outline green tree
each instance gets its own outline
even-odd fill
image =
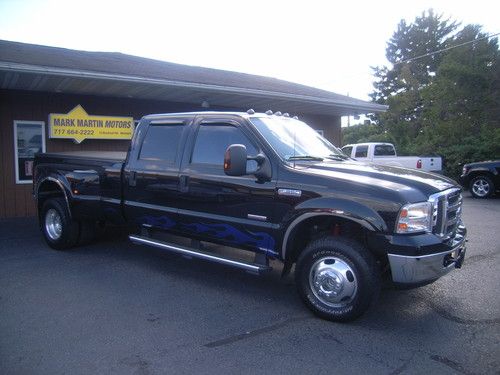
[[[389,112],[372,116],[372,120],[390,134],[402,154],[408,153],[414,140],[419,135],[423,128],[422,114],[424,107],[424,101],[422,97],[422,90],[431,84],[441,63],[442,56],[433,52],[446,47],[449,35],[456,30],[458,24],[435,14],[432,9],[417,17],[413,23],[407,24],[405,20],[401,20],[396,31],[388,43],[386,50],[386,56],[392,67],[373,67],[376,80],[374,84],[375,89],[371,96],[374,102],[389,105]]]
[[[354,143],[371,142],[393,142],[392,136],[386,132],[378,126],[374,124],[359,124],[348,127],[342,128],[342,145],[350,144]]]
[[[423,128],[416,138],[412,148],[416,151],[427,152],[431,150],[445,156],[447,174],[456,178],[461,165],[467,162],[487,159],[500,158],[500,57],[497,39],[487,37],[478,25],[468,25],[446,42],[452,49],[444,52],[433,83],[421,91],[424,102],[423,118]]]
[[[373,67],[375,76],[377,80],[374,84],[375,91],[371,94],[373,101],[382,104],[388,104],[389,97],[414,90],[430,83],[437,70],[441,60],[441,55],[431,53],[445,47],[447,38],[459,25],[447,19],[443,20],[443,15],[436,15],[432,8],[415,19],[413,23],[407,24],[405,20],[401,20],[396,31],[387,44],[386,53],[387,60],[392,64],[392,68],[386,67]]]
[[[386,55],[392,67],[374,67],[375,83],[371,97],[376,102],[389,105],[389,111],[371,118],[378,127],[378,132],[393,140],[400,153],[425,154],[436,153],[444,157],[445,174],[457,178],[462,164],[467,162],[500,158],[500,65],[498,43],[497,39],[488,38],[479,25],[468,25],[457,32],[458,24],[442,17],[429,10],[409,24],[402,20],[387,46]]]

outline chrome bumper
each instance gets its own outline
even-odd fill
[[[465,238],[460,243],[452,249],[444,252],[420,256],[408,256],[393,254],[388,255],[393,281],[397,283],[412,284],[425,283],[423,282],[435,280],[456,268],[460,268],[464,260],[466,248],[465,245]]]

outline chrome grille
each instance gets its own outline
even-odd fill
[[[432,195],[429,200],[433,205],[433,227],[432,232],[440,237],[447,238],[454,237],[459,223],[460,223],[462,208],[462,200],[461,189],[451,189]]]

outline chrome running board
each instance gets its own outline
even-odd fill
[[[185,256],[197,258],[206,260],[242,269],[250,273],[259,274],[263,272],[269,271],[273,268],[267,265],[262,265],[254,263],[248,263],[224,257],[199,250],[185,247],[177,244],[173,244],[154,239],[147,237],[136,235],[129,235],[129,238],[133,243],[150,246],[169,251],[181,254]]]

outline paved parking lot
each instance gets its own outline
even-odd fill
[[[464,219],[469,231],[468,253],[464,267],[431,285],[410,291],[383,290],[377,305],[363,318],[348,324],[331,323],[315,318],[299,300],[291,277],[281,280],[279,263],[271,274],[259,277],[218,265],[192,260],[130,244],[123,234],[110,232],[103,241],[68,252],[55,252],[45,245],[33,219],[0,220],[0,374],[79,374],[250,373],[308,373],[435,374],[500,374],[500,198],[481,201],[465,197]]]

